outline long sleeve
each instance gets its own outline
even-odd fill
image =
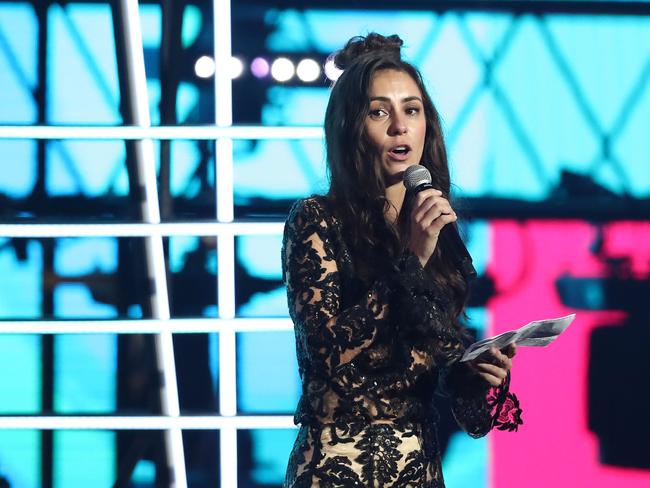
[[[510,381],[510,372],[502,385],[498,387],[491,387],[466,364],[457,362],[445,371],[444,386],[451,398],[451,407],[455,418],[460,427],[474,438],[482,437],[494,428],[499,430],[516,431],[523,422],[521,416],[522,412],[517,397],[509,391]]]
[[[283,278],[286,285],[289,311],[294,324],[299,369],[303,390],[296,416],[296,422],[328,421],[325,419],[372,418],[398,418],[423,419],[429,415],[427,402],[436,386],[440,370],[450,369],[450,385],[454,388],[454,411],[460,424],[472,435],[480,435],[490,429],[488,390],[483,388],[478,397],[452,366],[458,361],[464,350],[462,333],[450,315],[451,308],[446,291],[438,288],[412,252],[405,250],[393,260],[379,263],[375,281],[365,285],[355,278],[354,265],[344,241],[341,227],[321,199],[311,198],[296,203],[291,210],[285,226],[282,253]]]
[[[295,325],[299,357],[303,356],[312,372],[326,372],[328,378],[338,381],[347,381],[354,376],[355,382],[347,387],[362,387],[365,380],[400,389],[407,387],[422,373],[432,368],[434,360],[427,345],[421,339],[425,323],[435,321],[439,311],[429,297],[432,293],[419,261],[412,253],[406,252],[378,279],[374,281],[356,303],[343,307],[341,274],[337,260],[340,243],[333,229],[333,224],[317,201],[309,199],[298,202],[293,208],[285,225],[282,259],[290,313]],[[396,326],[391,314],[409,325],[402,327]],[[437,339],[445,341],[439,330]],[[352,369],[358,369],[362,373],[354,375]]]
[[[340,367],[350,363],[357,355],[371,346],[376,336],[379,324],[383,322],[385,314],[384,294],[386,286],[380,282],[373,285],[357,304],[341,309],[341,282],[332,235],[331,222],[327,221],[319,204],[312,200],[306,200],[298,203],[292,210],[285,226],[283,249],[283,272],[287,290],[290,314],[295,324],[299,351],[315,369],[327,372],[330,376],[335,374]]]

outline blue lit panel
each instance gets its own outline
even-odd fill
[[[112,486],[115,480],[115,465],[116,461],[114,444],[115,440],[115,433],[108,431],[56,431],[54,435],[54,447],[56,454],[54,458],[54,487],[59,488],[97,486],[97,487]]]
[[[258,54],[314,53],[323,59],[352,36],[372,31],[403,36],[406,56],[420,67],[443,121],[456,197],[511,197],[540,202],[552,197],[562,171],[575,171],[621,195],[650,196],[650,146],[649,17],[626,17],[547,15],[537,16],[494,13],[286,10],[272,9],[260,20],[269,32]],[[107,4],[54,4],[49,8],[47,124],[120,124],[119,94],[111,12]],[[323,140],[234,141],[234,199],[237,207],[274,205],[328,189]],[[300,392],[293,332],[238,333],[237,338],[238,411],[245,414],[293,414]],[[114,335],[56,336],[55,341],[55,410],[59,413],[102,413],[115,411],[117,346]],[[121,198],[130,192],[122,141],[54,141],[46,144],[46,195]],[[25,3],[1,3],[0,12],[0,124],[35,124],[37,117],[36,103],[38,26],[33,7]],[[83,275],[96,272],[110,275],[117,270],[117,239],[57,239],[54,270],[65,281],[54,285],[54,314],[57,319],[117,318],[117,308],[80,279]],[[280,236],[253,236],[236,238],[237,317],[288,317],[286,294],[280,283]],[[56,432],[55,437],[55,487],[110,486],[115,480],[116,454],[114,432]],[[40,242],[0,242],[0,319],[42,317],[43,253]],[[1,413],[39,413],[41,400],[41,339],[35,335],[0,336],[0,370],[13,372],[0,378]],[[279,486],[296,430],[238,431],[240,486]],[[322,125],[329,88],[268,83],[258,98],[259,121],[264,125]],[[177,140],[171,144],[170,196],[186,202],[215,201],[212,144]],[[18,488],[40,486],[40,434],[33,431],[0,431],[0,473]],[[442,461],[448,487],[487,486],[488,442],[453,433]],[[23,199],[32,193],[37,177],[37,142],[0,140],[0,198]],[[211,241],[188,236],[169,239],[169,271],[173,279],[195,266],[207,281],[184,283],[174,291],[198,295],[209,280],[216,280],[217,248]],[[157,5],[140,6],[152,123],[160,123],[159,47],[161,39],[161,8]],[[184,72],[176,101],[179,123],[206,123],[206,108],[214,105],[206,85]],[[492,222],[470,222],[464,230],[479,275],[491,270]],[[198,6],[185,6],[181,42],[193,55],[201,51],[206,27],[211,21]],[[211,385],[219,385],[218,334],[206,336]],[[493,319],[483,306],[469,309],[470,324],[481,336]],[[148,461],[138,463],[133,482],[152,483],[155,467]],[[186,315],[216,317],[216,293],[198,309],[182,310]],[[130,317],[143,317],[139,305],[130,307]],[[241,34],[234,30],[233,53]]]
[[[238,410],[244,413],[293,413],[301,391],[295,354],[295,342],[293,332],[238,333],[237,344],[238,366]]]
[[[488,446],[487,438],[473,439],[463,432],[457,432],[452,435],[446,452],[442,460],[445,483],[449,488],[474,487],[484,487],[488,486],[486,467],[488,464]]]
[[[7,414],[31,414],[40,412],[41,394],[41,362],[40,358],[41,342],[40,337],[32,335],[11,335],[0,338],[0,371],[6,372],[0,376],[0,391],[2,391],[2,400],[0,404],[0,413]]]
[[[430,93],[440,112],[447,139],[453,180],[462,195],[506,197],[540,201],[551,194],[564,169],[593,177],[596,182],[617,193],[643,196],[650,193],[650,174],[647,170],[650,143],[642,130],[650,118],[650,90],[645,67],[650,53],[646,37],[650,24],[648,17],[624,17],[547,15],[542,17],[484,13],[350,12],[308,10],[304,11],[275,11],[265,19],[273,30],[265,47],[272,53],[315,51],[324,56],[341,47],[349,37],[375,30],[385,34],[397,33],[405,39],[404,55],[421,68]],[[259,144],[253,152],[236,154],[235,195],[276,195],[279,190],[298,197],[326,187],[322,154],[287,141]],[[278,124],[321,124],[328,93],[327,88],[273,87],[267,90],[267,101],[262,110],[263,122]],[[285,176],[290,171],[296,175],[294,188]],[[610,139],[610,148],[603,146],[604,138]],[[268,165],[278,169],[271,176]]]
[[[116,387],[116,369],[117,343],[114,335],[60,335],[55,338],[55,411],[63,413],[91,413],[111,412],[115,411]],[[83,239],[61,239],[57,240],[54,268],[58,275],[71,279],[95,273],[113,273],[117,268],[117,238],[85,238]],[[99,302],[93,294],[90,287],[82,283],[60,283],[54,290],[54,315],[59,318],[78,319],[88,318],[97,319],[118,317],[115,306]],[[114,285],[108,284],[108,289]]]
[[[40,433],[37,431],[27,430],[23,431],[11,430],[0,431],[0,475],[10,481],[12,487],[36,488],[41,486],[40,469]]]
[[[239,266],[235,267],[238,271],[236,278],[237,317],[288,317],[286,292],[282,282],[280,257],[282,236],[241,236],[236,239],[236,258]]]
[[[13,5],[5,3],[0,5],[0,87],[0,122],[7,123],[25,124],[34,123],[37,118],[37,107],[31,91],[37,84],[37,21],[33,8],[26,3]],[[4,145],[8,141],[0,141]]]
[[[116,401],[116,373],[115,368],[117,356],[117,343],[114,335],[87,335],[57,336],[55,342],[55,352],[57,359],[55,381],[55,410],[60,413],[111,413],[115,411]]]
[[[41,304],[42,270],[42,248],[38,243],[21,240],[10,241],[5,238],[0,246],[0,267],[3,271],[0,283],[0,315],[2,319],[36,318],[40,316]],[[17,252],[22,252],[23,247],[25,252],[24,257],[18,257]]]
[[[239,486],[245,487],[252,486],[280,486],[284,479],[287,462],[297,431],[280,429],[276,430],[266,429],[258,429],[260,430],[238,431],[238,444],[250,450],[250,458],[244,459],[239,458]]]
[[[262,197],[271,199],[284,198],[295,198],[326,190],[326,176],[323,151],[323,142],[306,140],[304,141],[259,141],[252,151],[235,152],[234,181],[235,203],[245,203],[251,197]]]
[[[0,4],[0,88],[0,123],[31,124],[37,120],[37,107],[31,91],[36,86],[37,72],[36,52],[37,26],[34,11],[28,4],[5,4]],[[0,140],[0,165],[2,169],[2,177],[0,177],[0,192],[15,198],[26,197],[30,192],[36,180],[35,164],[25,164],[26,161],[34,161],[36,145],[33,141]]]

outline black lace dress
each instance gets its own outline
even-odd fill
[[[388,271],[368,288],[355,277],[352,261],[339,223],[329,210],[325,197],[315,197],[299,201],[293,206],[285,226],[282,259],[290,313],[294,323],[299,371],[302,381],[302,393],[294,421],[301,426],[288,465],[284,487],[444,487],[436,430],[436,413],[432,403],[434,390],[442,389],[450,396],[454,416],[461,427],[472,437],[482,437],[494,427],[505,430],[516,430],[521,421],[518,400],[508,390],[510,376],[501,388],[491,388],[459,360],[464,348],[461,333],[447,315],[445,296],[427,277],[416,256],[406,250],[397,262],[385,266]]]

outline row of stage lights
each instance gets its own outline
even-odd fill
[[[342,72],[334,64],[332,59],[328,59],[322,68],[316,60],[309,58],[305,58],[296,63],[287,57],[279,57],[271,61],[263,57],[256,57],[246,66],[243,60],[238,57],[231,57],[228,69],[231,79],[236,79],[244,75],[246,68],[255,77],[259,79],[271,79],[280,83],[286,83],[296,78],[303,83],[311,83],[320,79],[322,71],[330,81],[336,81]],[[216,69],[215,63],[212,57],[205,55],[197,59],[194,65],[195,74],[200,78],[208,79],[214,76]]]

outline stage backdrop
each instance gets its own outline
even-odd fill
[[[329,91],[326,83],[277,82],[252,76],[249,64],[255,56],[324,59],[353,35],[372,31],[403,36],[406,55],[420,68],[443,121],[458,207],[469,248],[486,289],[469,311],[469,325],[479,337],[516,327],[535,319],[577,313],[577,319],[557,342],[546,349],[521,349],[515,361],[512,388],[521,398],[525,423],[516,434],[496,433],[475,441],[444,423],[444,469],[448,488],[649,487],[647,378],[648,300],[650,233],[648,221],[598,222],[598,214],[650,198],[650,52],[648,16],[447,11],[368,11],[309,9],[247,9],[246,2],[233,2],[233,52],[244,60],[244,73],[233,82],[235,124],[321,125]],[[132,259],[135,243],[113,238],[44,240],[0,239],[0,319],[146,318],[135,297],[144,282],[122,278],[139,264]],[[125,144],[120,141],[52,141],[44,145],[43,173],[38,171],[36,141],[0,140],[0,202],[7,219],[53,218],[61,221],[122,220],[131,215]],[[48,7],[45,123],[121,125],[119,85],[110,8],[107,4],[66,2]],[[236,141],[234,149],[234,199],[237,218],[281,220],[291,200],[327,189],[322,140]],[[68,336],[54,337],[52,401],[54,413],[111,414],[120,409],[119,339],[113,335]],[[237,340],[237,407],[240,414],[292,414],[300,390],[291,332],[239,333]],[[0,2],[0,124],[38,124],[38,24],[35,10],[26,2]],[[237,317],[288,317],[279,261],[280,236],[249,236],[236,239]],[[217,252],[213,241],[187,236],[168,239],[172,310],[173,316],[216,317]],[[59,432],[53,436],[53,486],[59,488],[112,486],[118,463],[117,432]],[[213,82],[195,76],[194,60],[213,49],[209,2],[197,2],[182,11],[182,63],[176,109],[179,124],[213,123]],[[0,414],[39,414],[43,400],[42,337],[18,334],[0,338]],[[174,141],[168,178],[173,219],[205,219],[214,216],[214,165],[211,142]],[[296,430],[261,429],[239,432],[238,462],[240,487],[279,487]],[[202,400],[183,404],[183,413],[215,412],[219,373],[219,338],[214,334],[177,342],[182,387]],[[36,488],[42,483],[42,433],[33,431],[0,431],[0,471],[15,487]],[[160,123],[160,7],[148,2],[140,6],[152,121]],[[195,438],[190,475],[211,487],[219,467],[215,435]],[[586,208],[581,219],[563,220],[559,200],[570,210],[574,193],[609,196],[607,208]],[[141,459],[133,475],[134,484],[151,486],[155,474],[152,460]],[[553,219],[534,219],[533,213],[556,203]],[[464,198],[480,199],[474,208],[463,208]],[[508,205],[489,206],[504,197],[512,199]]]

